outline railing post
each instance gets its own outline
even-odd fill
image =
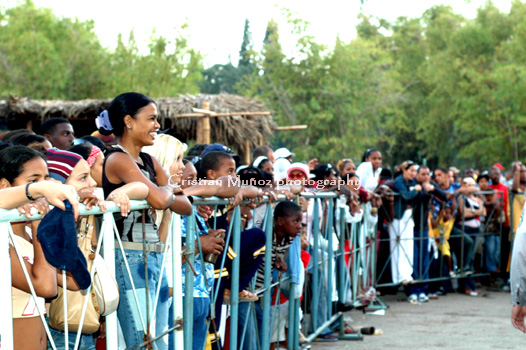
[[[264,349],[270,347],[270,320],[271,298],[271,290],[272,260],[273,227],[272,205],[270,203],[267,207],[266,212],[264,225],[265,225],[264,229],[266,237],[266,242],[264,274],[265,278],[264,283],[262,324],[261,335],[261,348]]]
[[[186,240],[186,248],[185,255],[187,262],[185,265],[185,284],[184,307],[184,316],[183,320],[184,326],[184,350],[192,350],[193,332],[193,300],[194,276],[189,264],[193,266],[195,265],[195,246],[196,218],[193,212],[191,215],[187,217]],[[195,213],[195,206],[194,211]]]
[[[232,247],[237,256],[233,259],[232,264],[231,291],[231,304],[230,327],[230,349],[237,350],[238,319],[239,303],[239,293],[240,255],[240,238],[241,232],[240,207],[236,206],[233,212],[231,222],[233,226],[232,235],[233,233],[233,240]]]
[[[312,219],[311,234],[313,238],[313,254],[312,259],[313,263],[312,278],[312,300],[311,313],[312,323],[314,327],[317,327],[317,323],[318,319],[317,315],[319,302],[319,293],[318,289],[319,273],[319,240],[320,236],[319,217],[319,210],[320,210],[317,198],[314,198],[314,206],[313,210]]]
[[[175,325],[178,318],[183,318],[182,299],[183,301],[182,290],[182,277],[181,273],[182,267],[181,258],[181,239],[180,235],[181,225],[180,217],[178,214],[172,213],[170,225],[170,229],[168,233],[172,235],[171,245],[172,273],[172,279],[173,283],[172,292],[172,306],[173,314],[168,316],[173,318],[173,324]],[[174,349],[169,350],[181,349],[184,348],[184,329],[178,329],[174,331]],[[176,233],[180,233],[177,236]]]
[[[287,348],[293,350],[297,349],[299,344],[299,299],[291,296],[297,295],[297,288],[300,288],[297,284],[290,281],[289,286],[289,308],[288,320],[289,330],[287,340]]]
[[[333,271],[334,267],[333,260],[334,256],[333,243],[333,228],[334,230],[333,222],[334,214],[333,199],[329,198],[327,201],[328,205],[327,206],[328,210],[325,228],[326,232],[326,238],[328,242],[328,252],[327,275],[327,314],[327,319],[331,319],[332,315],[333,278]]]
[[[4,254],[0,253],[0,271],[6,271],[8,278],[3,278],[0,284],[0,300],[4,301],[4,306],[0,316],[0,349],[14,349],[13,328],[12,302],[12,283],[8,283],[11,281],[11,263],[9,251],[9,235],[7,235],[9,223],[7,222],[0,222],[0,242],[0,252],[4,250]]]
[[[110,274],[115,278],[116,273],[115,268],[115,249],[114,226],[114,218],[112,212],[103,213],[103,221],[101,227],[101,233],[103,236],[103,247],[102,245],[104,260],[110,263],[107,264]],[[117,312],[115,311],[105,317],[106,323],[106,345],[107,349],[118,349],[118,340],[117,336],[118,332],[117,321]]]

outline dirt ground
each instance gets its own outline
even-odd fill
[[[311,343],[312,350],[365,349],[369,350],[376,349],[408,349],[526,349],[526,336],[512,327],[510,319],[511,313],[510,294],[484,290],[479,298],[453,293],[419,305],[412,305],[406,302],[403,294],[384,296],[381,300],[389,306],[384,316],[368,315],[356,310],[347,313],[352,319],[351,325],[356,329],[366,326],[373,326],[384,331],[382,335],[364,335],[363,341],[341,341],[330,343]]]

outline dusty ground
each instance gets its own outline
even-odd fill
[[[459,294],[450,294],[420,305],[412,305],[404,301],[401,292],[396,296],[386,296],[381,299],[389,306],[384,316],[367,315],[355,310],[347,313],[354,321],[350,324],[358,329],[364,326],[373,326],[383,330],[383,335],[369,336],[365,335],[363,341],[340,341],[333,343],[311,343],[312,349],[319,350],[325,349],[336,350],[341,349],[366,350],[379,349],[405,349],[519,349],[526,349],[526,336],[513,328],[510,321],[511,309],[509,293],[484,291],[481,297],[471,297]]]

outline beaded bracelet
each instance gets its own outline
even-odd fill
[[[32,182],[28,183],[27,183],[25,188],[25,192],[27,199],[29,199],[31,201],[35,201],[36,199],[30,195],[29,190],[29,185],[33,184],[32,183]]]

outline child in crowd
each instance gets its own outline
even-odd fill
[[[429,216],[431,230],[430,233],[431,237],[435,238],[438,248],[443,256],[449,271],[450,277],[455,277],[456,275],[454,271],[451,255],[451,252],[449,243],[449,239],[455,220],[453,216],[453,211],[450,205],[445,202],[438,214],[436,221],[432,220],[432,212]]]
[[[55,180],[73,186],[88,210],[93,205],[100,206],[101,210],[105,211],[106,207],[104,201],[94,194],[94,189],[97,183],[91,175],[91,171],[89,163],[78,154],[66,151],[61,151],[57,149],[48,149],[46,152],[50,176]],[[148,194],[148,188],[143,183],[135,182],[114,190],[108,197],[108,201],[114,201],[121,209],[121,215],[127,215],[130,207],[129,199],[144,199]],[[58,350],[67,348],[64,342],[64,332],[50,327],[50,331]],[[82,333],[80,342],[79,349],[84,350],[95,350],[95,345],[92,335]],[[69,348],[73,348],[76,340],[76,332],[69,332]],[[47,349],[52,349],[50,342]],[[58,278],[59,284],[62,278]]]
[[[57,279],[57,274],[61,274],[46,261],[40,241],[36,236],[39,221],[31,221],[29,233],[26,229],[27,222],[19,222],[11,224],[14,235],[9,250],[11,261],[13,316],[14,348],[18,350],[46,349],[47,339],[46,334],[38,311],[45,312],[44,298],[51,298],[56,296],[58,283],[62,283],[62,278]],[[41,187],[38,183],[49,179],[48,169],[44,157],[41,153],[27,147],[22,146],[6,147],[0,151],[0,186],[2,194],[8,193],[7,189],[13,189],[18,186],[24,186],[26,199],[20,203],[8,203],[13,205],[1,205],[2,208],[11,208],[26,201],[35,201],[34,197],[38,198],[36,190]],[[24,258],[25,266],[37,297],[36,303],[31,295],[29,284],[26,279],[14,248],[15,243],[19,252]],[[37,208],[39,212],[45,214],[48,210],[46,200],[39,200],[20,209],[28,215],[31,207]],[[58,192],[64,193],[58,185],[45,181],[46,185],[53,188]],[[75,197],[69,196],[73,203],[79,204]],[[20,200],[21,194],[10,198]],[[70,286],[74,287],[74,281],[70,280]]]
[[[274,210],[274,230],[272,244],[272,258],[271,262],[272,266],[280,272],[285,272],[288,268],[285,259],[290,246],[295,238],[300,235],[302,227],[302,211],[300,206],[292,202],[286,201],[277,204]],[[285,328],[286,322],[276,314],[272,314],[270,319],[274,321],[273,326],[272,341],[285,341]],[[258,269],[256,277],[256,290],[264,289],[265,283],[265,260],[264,256],[262,262]],[[262,309],[261,302],[255,303],[258,322],[258,329],[261,330]],[[301,265],[301,260],[293,262]],[[273,312],[276,313],[277,309],[273,307]]]
[[[229,275],[221,277],[218,288],[215,310],[215,325],[212,325],[211,331],[213,335],[212,346],[217,346],[218,339],[216,336],[214,326],[218,327],[220,323],[223,299],[230,300],[230,288],[231,282],[230,278],[233,258],[238,254],[240,261],[239,288],[239,302],[258,300],[258,296],[245,289],[256,273],[265,252],[265,232],[258,228],[252,228],[241,232],[239,252],[234,252],[231,246],[226,247],[217,258],[215,265],[216,276],[224,275],[224,268]],[[235,162],[231,154],[220,151],[209,151],[205,148],[198,170],[199,178],[209,180],[217,180],[226,176],[231,186],[238,179],[235,174]],[[228,206],[218,205],[208,218],[208,224],[215,229],[224,229],[227,233],[231,215],[231,210],[245,198],[255,198],[264,192],[253,186],[241,186],[232,204]],[[240,208],[241,212],[242,230],[250,218],[252,206],[245,205]],[[225,265],[221,267],[224,253],[226,253]],[[229,241],[228,236],[224,240]],[[232,238],[229,243],[232,244]]]

